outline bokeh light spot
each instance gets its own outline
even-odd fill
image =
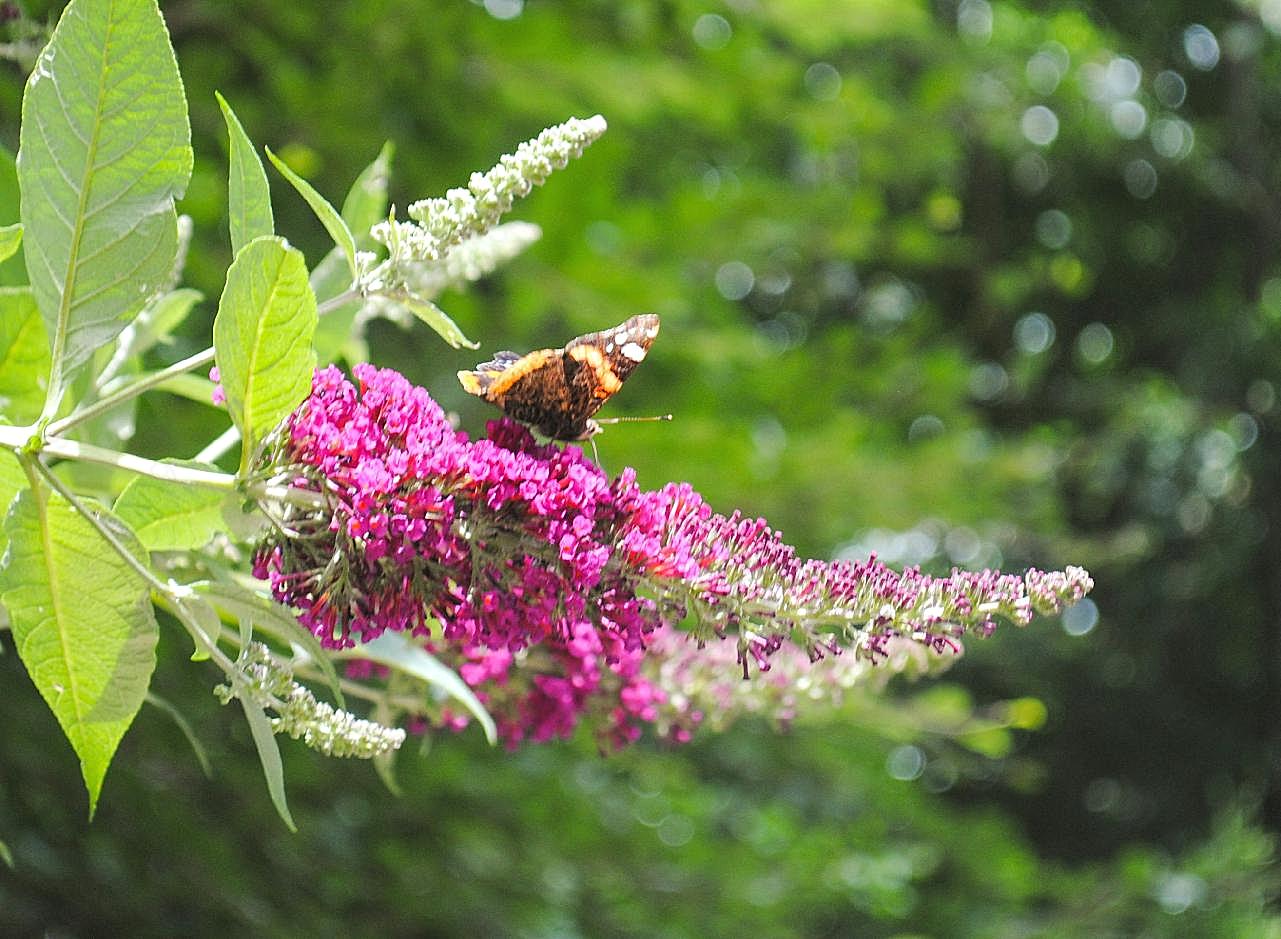
[[[892,778],[903,781],[910,781],[919,778],[924,770],[926,762],[925,754],[920,748],[910,745],[896,747],[888,756],[886,762],[886,770]]]
[[[1150,133],[1153,146],[1156,152],[1167,159],[1180,160],[1186,157],[1191,153],[1194,143],[1194,133],[1192,128],[1187,122],[1177,118],[1161,118],[1153,123]]]
[[[991,4],[985,0],[962,0],[957,9],[957,26],[961,35],[974,44],[984,44],[990,39],[993,28],[993,10]]]
[[[1105,325],[1098,322],[1088,324],[1077,336],[1077,350],[1082,360],[1091,365],[1098,365],[1104,362],[1112,353],[1114,349],[1114,338],[1111,330]]]
[[[1159,101],[1167,108],[1176,109],[1182,105],[1186,98],[1187,89],[1186,82],[1180,74],[1172,70],[1166,70],[1159,73],[1154,80],[1154,90]]]
[[[1084,598],[1065,610],[1061,617],[1061,624],[1064,631],[1070,636],[1082,636],[1092,631],[1097,624],[1099,615],[1097,606],[1090,598]]]
[[[1035,355],[1046,351],[1054,342],[1056,332],[1052,319],[1040,312],[1031,312],[1020,318],[1015,324],[1014,337],[1016,345],[1022,354]]]
[[[1069,244],[1072,234],[1072,226],[1070,218],[1063,211],[1056,209],[1050,209],[1039,214],[1035,222],[1035,229],[1037,240],[1046,247],[1052,250],[1060,250]]]
[[[1185,29],[1183,35],[1183,46],[1185,55],[1193,66],[1204,71],[1212,70],[1217,64],[1220,58],[1220,47],[1217,39],[1211,30],[1200,24],[1192,24]]]
[[[827,62],[817,62],[808,67],[804,76],[804,85],[811,96],[820,101],[829,101],[834,100],[839,96],[842,86],[842,77],[836,68]]]
[[[510,20],[520,16],[523,11],[524,0],[484,0],[484,7],[487,13],[498,20]]]
[[[1124,167],[1123,178],[1127,191],[1136,198],[1143,199],[1151,198],[1157,188],[1158,176],[1156,169],[1149,161],[1141,158],[1131,161]]]
[[[730,42],[733,32],[732,27],[728,20],[717,14],[708,13],[700,16],[695,22],[692,29],[692,33],[695,43],[705,50],[714,51],[722,49]]]
[[[730,261],[721,265],[715,276],[715,284],[718,291],[725,299],[735,301],[741,300],[747,296],[753,288],[755,281],[754,273],[748,265],[740,261]]]
[[[1147,125],[1147,112],[1143,105],[1131,99],[1119,100],[1112,105],[1109,111],[1109,119],[1114,130],[1122,137],[1132,140],[1141,136]]]
[[[1053,142],[1059,131],[1059,121],[1057,115],[1049,108],[1043,105],[1034,105],[1025,111],[1021,120],[1021,129],[1024,136],[1029,142],[1039,146],[1046,146]]]

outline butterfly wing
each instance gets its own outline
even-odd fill
[[[575,440],[590,436],[594,429],[589,420],[645,357],[658,332],[659,318],[655,313],[635,316],[611,329],[579,336],[559,350],[543,349],[521,356],[508,352],[499,353],[493,360],[457,374],[464,390],[499,406],[509,417],[536,426],[543,434],[554,439]]]
[[[499,352],[492,361],[478,365],[473,371],[458,371],[458,378],[464,390],[498,406],[509,416],[519,421],[541,427],[555,418],[563,409],[567,392],[563,370],[560,366],[562,349],[543,349],[520,355],[509,352]]]

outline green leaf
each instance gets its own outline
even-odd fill
[[[159,343],[168,342],[174,332],[185,320],[196,303],[204,299],[204,295],[199,291],[188,288],[180,288],[168,292],[152,301],[139,315],[131,325],[126,356],[139,355]]]
[[[195,662],[206,661],[212,657],[222,631],[222,620],[217,610],[203,598],[189,596],[182,599],[179,604],[180,608],[179,614],[192,632],[194,648],[189,660]]]
[[[238,254],[242,247],[257,237],[274,235],[274,225],[268,180],[263,166],[252,143],[232,109],[220,93],[214,92],[228,128],[230,153],[228,194],[231,244],[234,254]]]
[[[12,451],[0,451],[0,558],[2,558],[8,543],[8,538],[3,524],[3,520],[19,492],[27,488],[29,484],[28,478],[16,456]],[[4,617],[0,616],[0,622]]]
[[[256,444],[308,395],[316,362],[312,342],[317,320],[315,297],[309,285],[304,257],[280,238],[258,238],[243,248],[230,268],[215,320],[213,330],[216,359],[229,411],[242,436],[242,471],[246,466]]]
[[[329,233],[336,246],[342,250],[353,278],[356,276],[355,254],[356,250],[355,240],[347,224],[331,204],[306,181],[295,173],[268,148],[267,154],[272,163],[303,197]]]
[[[372,245],[373,241],[369,234],[373,225],[386,218],[388,210],[388,191],[390,162],[395,151],[392,141],[387,141],[374,161],[361,172],[353,184],[344,201],[341,214],[343,220],[354,235],[358,246]]]
[[[90,522],[58,495],[27,490],[20,493],[4,522],[10,544],[0,574],[0,596],[8,610],[18,655],[78,755],[93,817],[105,774],[118,745],[141,706],[156,662],[157,628],[146,582],[107,544]],[[119,534],[131,551],[142,552],[123,529]]]
[[[455,348],[465,347],[472,349],[479,349],[479,344],[469,340],[447,314],[431,301],[416,296],[399,295],[393,299],[409,309],[415,317],[432,328],[448,343]]]
[[[15,255],[20,248],[22,236],[22,226],[19,222],[14,224],[0,227],[0,263]]]
[[[262,709],[250,701],[238,697],[244,711],[263,770],[271,799],[279,815],[291,832],[296,832],[297,828],[291,816],[287,803],[284,781],[283,766],[274,732],[270,720]]]
[[[492,718],[472,691],[457,673],[447,667],[420,646],[412,643],[401,633],[384,632],[374,640],[358,647],[357,652],[364,658],[404,672],[440,689],[461,703],[479,721],[491,745],[497,742],[496,729]]]
[[[315,337],[315,346],[319,360],[323,362],[333,362],[351,337],[355,319],[363,304],[361,297],[353,297],[350,301],[337,308],[332,308],[320,316]],[[318,298],[322,302],[337,296],[347,290],[351,283],[351,278],[339,249],[335,248],[330,251],[312,271],[310,280]]]
[[[0,145],[0,224],[7,225],[18,222],[20,218],[20,199],[15,157],[5,146]],[[28,281],[23,253],[20,244],[15,254],[6,260],[0,262],[0,286],[24,286]]]
[[[171,276],[179,243],[174,202],[185,190],[193,166],[187,108],[173,51],[155,0],[71,0],[35,65],[24,92],[17,170],[20,185],[25,257],[31,284],[52,344],[53,366],[48,409],[56,405],[72,374],[105,344],[111,342]]]
[[[346,707],[338,676],[332,660],[313,633],[302,626],[291,612],[276,602],[252,590],[234,583],[207,582],[192,585],[214,605],[296,650],[301,650],[320,670],[339,707]]]
[[[213,399],[214,383],[206,378],[188,373],[171,376],[154,387],[167,392],[207,406],[214,406]]]
[[[375,160],[364,169],[353,184],[343,204],[342,217],[355,236],[357,247],[372,248],[374,243],[368,232],[374,224],[387,217],[388,171],[394,146],[388,141]],[[320,318],[315,339],[318,358],[323,362],[332,362],[344,354],[352,340],[353,324],[363,302],[360,298],[355,298],[338,308],[329,310]],[[319,301],[323,302],[339,295],[351,285],[351,273],[345,265],[342,249],[335,248],[328,253],[312,271],[311,282]],[[358,356],[354,359],[349,356],[348,361],[364,360],[368,356]]]
[[[118,517],[132,528],[141,543],[150,551],[197,549],[204,546],[222,526],[221,506],[226,494],[222,491],[186,484],[139,476],[131,481],[116,500],[113,510]],[[198,469],[217,471],[216,467],[196,462],[166,459],[166,463]]]
[[[0,287],[0,415],[13,424],[28,424],[38,417],[45,398],[51,363],[49,349],[43,321],[30,289],[18,287]]]
[[[190,744],[206,778],[213,778],[212,765],[204,747],[195,734],[193,729],[182,713],[171,702],[149,691],[145,697],[146,702],[164,713],[172,720]]]

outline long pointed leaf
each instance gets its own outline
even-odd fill
[[[230,149],[228,198],[230,234],[233,254],[238,254],[242,247],[255,238],[274,234],[274,222],[266,173],[253,145],[234,112],[220,93],[214,92],[228,128]]]
[[[412,675],[444,691],[463,705],[479,721],[491,745],[497,741],[496,729],[492,718],[471,690],[458,674],[444,665],[420,646],[412,644],[401,633],[385,632],[373,640],[359,647],[359,652],[362,657]]]
[[[20,493],[4,522],[10,544],[0,574],[0,596],[10,616],[18,655],[78,755],[93,815],[105,774],[118,745],[141,706],[156,662],[157,627],[146,583],[103,539],[91,523],[59,496],[27,490]],[[137,554],[141,546],[129,544]]]
[[[421,297],[403,295],[395,298],[396,302],[400,303],[410,310],[416,318],[425,323],[433,329],[454,348],[466,347],[472,349],[479,348],[479,344],[469,340],[448,315],[434,303]]]
[[[222,519],[221,507],[226,494],[221,491],[142,476],[137,476],[126,486],[113,506],[114,513],[130,526],[144,546],[151,551],[196,549],[204,546],[221,527]],[[166,460],[172,464],[215,471],[212,466],[191,461]]]
[[[317,321],[316,303],[302,254],[278,238],[258,238],[245,247],[232,264],[218,308],[213,329],[217,363],[229,411],[243,438],[242,469],[246,467],[255,445],[302,401],[310,390],[316,360],[312,343]]]
[[[203,744],[199,740],[190,724],[182,713],[169,701],[153,693],[149,692],[146,696],[146,702],[166,714],[174,723],[187,740],[193,751],[206,778],[212,778],[213,774],[212,765]]]
[[[296,832],[297,828],[288,809],[284,780],[283,765],[274,732],[270,720],[260,707],[241,697],[240,701],[262,766],[270,797],[279,815],[291,832]]]
[[[388,210],[388,193],[390,162],[394,153],[394,144],[390,141],[386,141],[375,160],[362,171],[354,182],[343,203],[341,217],[353,234],[358,246],[372,245],[373,241],[368,232],[373,225],[386,218]]]
[[[185,191],[193,164],[186,101],[169,38],[155,0],[71,0],[34,67],[24,93],[17,169],[20,188],[25,257],[31,284],[49,334],[53,356],[53,372],[46,411],[51,414],[72,374],[106,343],[111,342],[170,276],[179,244],[174,200]]]
[[[336,244],[343,251],[353,278],[356,274],[355,257],[356,246],[354,236],[342,217],[325,198],[304,179],[293,171],[268,148],[267,154],[272,163],[303,197],[326,229]]]

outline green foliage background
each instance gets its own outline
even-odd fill
[[[1051,622],[973,643],[944,686],[906,686],[779,732],[750,722],[673,751],[649,742],[603,761],[586,739],[507,754],[466,733],[401,759],[402,799],[391,797],[369,771],[283,743],[297,837],[274,818],[244,725],[216,702],[174,631],[162,629],[157,690],[182,707],[213,754],[217,775],[206,781],[178,730],[156,709],[145,710],[124,742],[89,828],[73,758],[14,655],[0,657],[6,728],[0,735],[0,832],[16,864],[0,871],[0,932],[19,934],[357,934],[541,936],[1281,936],[1272,838],[1281,819],[1281,445],[1276,438],[1281,320],[1281,41],[1249,2],[703,2],[379,2],[295,4],[163,2],[190,100],[197,165],[182,209],[196,222],[187,280],[207,297],[176,357],[203,348],[227,265],[225,130],[213,91],[224,94],[254,140],[281,154],[335,202],[388,138],[396,144],[392,196],[397,205],[444,191],[553,122],[602,112],[610,133],[515,212],[543,227],[544,239],[500,275],[440,302],[485,352],[550,345],[645,309],[663,314],[663,334],[612,413],[676,413],[676,423],[611,429],[599,442],[605,467],[636,466],[645,485],[687,478],[717,507],[764,515],[806,554],[877,550],[894,564],[1089,567],[1096,577],[1097,627],[1075,638]],[[477,357],[445,348],[429,330],[375,324],[370,354],[425,385],[473,431],[489,416],[452,378]],[[220,428],[211,410],[156,394],[138,413],[139,447],[153,456],[189,456]],[[329,246],[309,208],[273,175],[276,226],[316,264]],[[975,718],[1000,718],[1002,700],[1041,699],[1049,719],[1037,733],[966,735]],[[0,142],[15,147],[23,72],[9,64],[0,77]],[[1217,36],[1218,62],[1206,70],[1190,61],[1185,31],[1197,22]],[[1058,117],[1054,141],[1037,146],[1022,130],[1043,105]],[[1145,107],[1147,127],[1130,137],[1122,99]],[[924,772],[905,782],[896,766],[924,757]]]

